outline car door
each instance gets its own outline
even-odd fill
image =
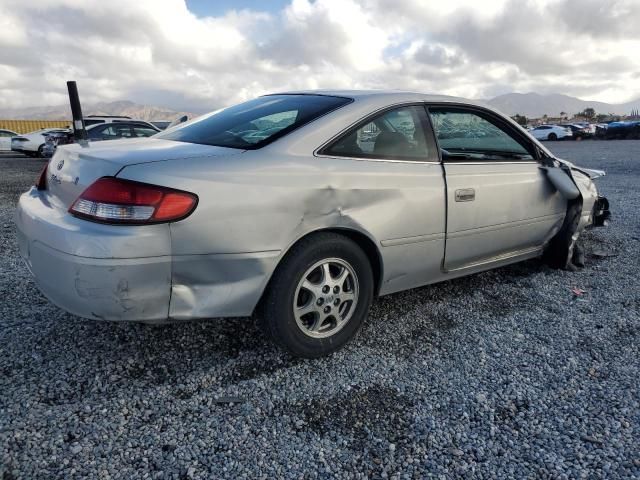
[[[373,114],[345,132],[327,146],[320,149],[318,155],[336,160],[333,164],[327,162],[326,167],[331,171],[343,171],[342,178],[346,189],[337,189],[334,194],[347,199],[344,212],[356,223],[365,226],[379,246],[384,265],[384,277],[379,293],[386,294],[429,283],[440,276],[444,252],[445,223],[446,215],[444,179],[432,131],[428,124],[428,117],[423,104],[411,104],[389,108]]]
[[[537,160],[538,151],[522,132],[489,110],[446,105],[429,107],[429,111],[443,159],[447,189],[447,220],[444,271],[452,271],[474,267],[516,257],[532,256],[540,252],[543,245],[561,225],[566,211],[566,201],[550,183]]]

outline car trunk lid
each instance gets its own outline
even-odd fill
[[[147,139],[103,141],[95,143],[89,142],[84,146],[78,144],[66,145],[58,148],[49,163],[47,175],[47,194],[53,202],[68,209],[83,191],[99,178],[107,176],[116,176],[121,169],[130,165],[182,159],[186,158],[240,154],[243,150],[212,146],[191,144],[167,140],[145,138]]]

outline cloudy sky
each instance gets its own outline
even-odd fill
[[[126,99],[194,112],[206,111],[269,92],[296,89],[333,88],[394,88],[486,98],[513,91],[568,94],[587,99],[617,103],[640,98],[640,0],[273,0],[107,0],[0,0],[0,108],[63,104],[67,102],[65,80],[77,79],[83,103]]]

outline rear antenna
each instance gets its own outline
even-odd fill
[[[87,146],[87,133],[85,127],[77,86],[75,81],[67,81],[67,85],[71,109],[73,121],[73,125],[74,137],[77,142],[83,146]]]

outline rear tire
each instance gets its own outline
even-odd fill
[[[551,141],[556,141],[558,138],[556,134],[554,133],[550,133],[548,136],[548,140]]]
[[[39,158],[44,158],[44,144],[40,145],[35,156]]]
[[[316,358],[330,354],[342,347],[355,336],[367,316],[373,297],[374,290],[373,273],[367,256],[355,242],[339,234],[327,232],[314,234],[303,239],[291,249],[276,270],[265,293],[261,306],[263,326],[274,341],[295,356],[307,358]]]

